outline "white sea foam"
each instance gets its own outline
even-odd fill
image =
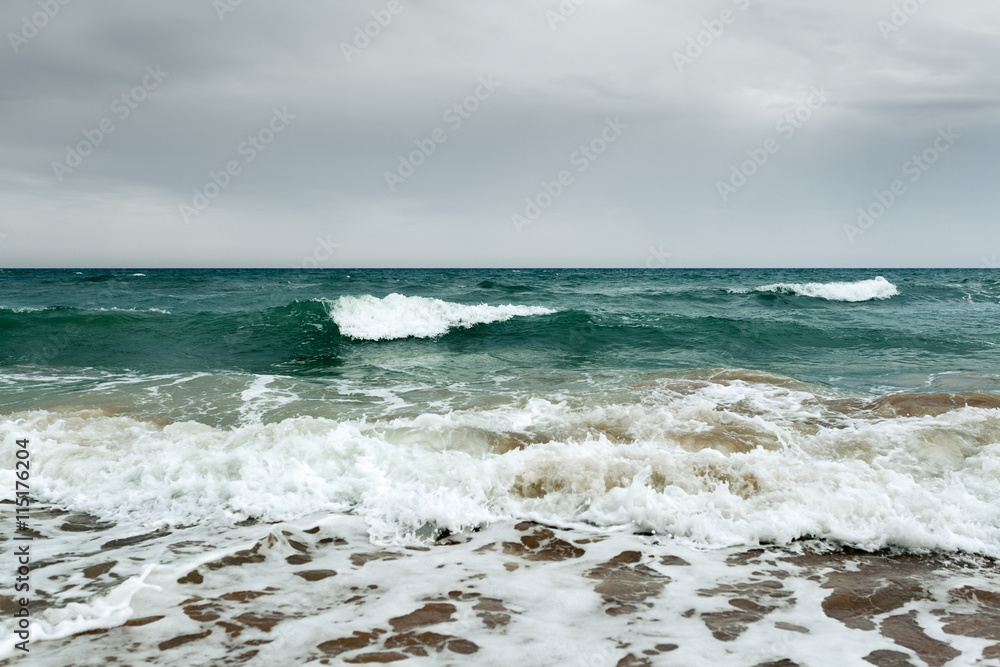
[[[32,612],[32,664],[54,667],[76,661],[95,665],[127,643],[134,661],[159,659],[165,642],[200,632],[184,601],[198,594],[223,620],[273,615],[278,625],[265,631],[247,625],[243,637],[267,639],[251,664],[313,661],[318,645],[411,613],[447,592],[459,620],[441,629],[475,643],[481,663],[612,665],[652,644],[676,644],[668,664],[757,664],[784,659],[811,665],[863,664],[866,655],[892,645],[876,628],[865,634],[825,614],[823,573],[831,564],[848,572],[869,561],[849,554],[813,561],[814,538],[869,549],[891,546],[1000,555],[1000,410],[964,407],[928,417],[891,417],[885,400],[848,409],[840,396],[774,376],[732,371],[653,381],[594,398],[520,397],[492,407],[376,419],[290,418],[265,422],[272,405],[284,401],[281,376],[240,377],[238,396],[253,417],[236,426],[214,427],[192,421],[156,422],[100,412],[16,412],[0,416],[0,442],[28,436],[32,444],[32,501],[114,522],[81,533],[61,525],[78,519],[56,512],[31,514],[44,552],[62,554],[38,563],[37,580],[65,582],[56,601]],[[941,634],[939,611],[970,578],[967,568],[939,573],[931,560],[917,582],[934,597],[907,606],[920,625],[973,661],[988,640]],[[601,573],[627,553],[640,564],[621,571],[650,593],[637,613],[612,614]],[[234,648],[229,637],[207,622],[203,638],[168,649],[176,664],[222,663]],[[577,554],[547,563],[515,555],[529,533],[554,535]],[[714,620],[732,613],[734,594],[770,610],[743,630],[720,640]],[[401,548],[441,527],[454,531],[479,526],[427,551]],[[505,609],[502,629],[475,621],[479,599]],[[13,619],[0,619],[0,661],[13,654]],[[314,582],[288,558],[307,552],[309,569],[333,577]],[[993,567],[976,574],[979,590],[1000,591]],[[754,555],[749,549],[762,541],[789,546]],[[14,473],[0,468],[0,487],[12,494]],[[79,574],[95,565],[110,571],[91,580]],[[63,641],[69,635],[106,628],[109,633]],[[832,641],[844,647],[837,655],[822,652]],[[239,598],[247,590],[265,594],[257,601]],[[811,558],[794,557],[804,547]]]
[[[474,664],[518,664],[527,667],[616,665],[627,656],[660,645],[671,660],[659,664],[765,664],[788,660],[817,667],[862,664],[870,652],[891,646],[876,625],[864,632],[828,616],[821,605],[830,592],[823,579],[866,564],[866,557],[846,554],[803,566],[793,549],[760,551],[691,549],[672,540],[617,531],[589,531],[590,540],[579,540],[583,532],[499,523],[433,548],[416,550],[371,545],[362,518],[351,515],[314,515],[292,523],[242,525],[214,533],[203,525],[179,527],[120,550],[97,548],[102,540],[137,536],[122,525],[113,527],[87,549],[87,533],[64,533],[40,520],[36,525],[49,532],[43,544],[64,554],[40,566],[33,576],[63,582],[58,601],[32,611],[31,665],[57,667],[69,664],[103,664],[127,646],[132,664],[157,663],[169,654],[169,664],[222,664],[249,645],[260,648],[247,665],[316,663],[318,645],[360,629],[390,627],[391,621],[441,599],[454,606],[457,618],[431,628],[427,639],[456,635],[476,645]],[[954,569],[903,580],[928,592],[906,607],[920,628],[939,628],[941,608],[952,591],[969,583],[968,570]],[[581,548],[569,557],[532,562],[507,551],[542,533]],[[992,641],[935,634],[968,657],[949,664],[969,664]],[[744,610],[747,601],[768,605],[739,619],[744,626],[720,638],[714,619],[731,617],[737,603]],[[14,655],[14,618],[0,618],[0,660]],[[320,581],[307,580],[288,559],[308,551],[308,569],[332,575]],[[629,596],[645,597],[640,613],[607,613]],[[997,578],[992,568],[979,571],[975,585],[980,591],[997,591]],[[237,643],[216,625],[215,620],[245,624]],[[225,566],[222,559],[252,550],[263,560]],[[112,566],[112,571],[93,580],[79,576],[90,565]],[[356,654],[378,651],[377,642],[340,657],[338,664],[355,661]],[[110,631],[59,641],[69,634],[105,628]],[[633,569],[614,565],[624,554],[639,564]],[[264,631],[250,624],[261,618],[278,623]],[[195,585],[180,580],[197,570],[202,578]],[[610,585],[600,577],[611,569]],[[884,611],[873,608],[866,619]],[[64,602],[78,595],[82,602]]]
[[[172,312],[158,308],[134,308],[136,307],[126,308],[113,307],[109,308],[102,308],[88,309],[88,310],[108,312],[151,312],[168,315]]]
[[[65,638],[86,631],[120,626],[133,615],[132,600],[143,589],[159,589],[144,581],[155,565],[146,565],[140,575],[129,579],[112,590],[108,595],[97,598],[87,603],[70,603],[64,607],[48,610],[43,616],[43,620],[31,622],[28,627],[31,640],[36,641]],[[13,653],[18,638],[11,633],[0,644],[0,656],[8,656]]]
[[[455,530],[509,519],[532,519],[555,525],[653,530],[692,545],[716,547],[770,542],[786,544],[807,535],[869,549],[893,546],[1000,554],[1000,410],[964,408],[928,417],[872,418],[826,410],[810,392],[738,382],[709,383],[687,394],[655,390],[633,403],[580,407],[538,398],[493,408],[372,421],[296,417],[273,423],[247,423],[235,428],[215,428],[191,421],[161,425],[120,416],[31,412],[0,418],[0,438],[30,437],[33,443],[33,488],[39,499],[108,520],[179,524],[231,525],[249,516],[268,521],[290,520],[315,512],[352,510],[367,521],[373,537],[383,541],[405,540],[428,524]],[[0,471],[1,488],[14,489],[12,469]]]
[[[37,307],[18,307],[0,306],[0,311],[7,311],[20,314],[31,312],[38,312],[46,310],[45,308]]]
[[[730,293],[765,292],[791,294],[825,299],[833,301],[854,302],[888,299],[899,294],[898,287],[881,276],[873,279],[851,282],[809,283],[778,283],[752,288],[730,289]]]
[[[468,328],[478,324],[506,321],[514,317],[551,314],[557,311],[542,307],[515,305],[464,305],[431,298],[401,295],[393,293],[382,299],[369,295],[359,296],[342,296],[329,304],[330,315],[343,335],[356,339],[369,340],[389,340],[407,338],[428,338],[442,335],[456,327]]]
[[[267,375],[254,376],[249,386],[240,395],[242,403],[240,411],[241,421],[245,423],[261,423],[263,415],[266,411],[276,409],[294,402],[300,398],[295,392],[285,388],[278,389],[270,386],[276,380],[275,376]]]
[[[152,312],[170,315],[170,311],[158,308],[147,308],[149,309],[130,307],[132,308],[124,308],[114,307],[108,308],[100,307],[98,308],[86,308],[80,309],[89,312]],[[20,314],[34,312],[42,312],[52,310],[51,308],[39,307],[10,307],[0,306],[0,311],[8,311]]]

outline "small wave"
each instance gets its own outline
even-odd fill
[[[116,307],[106,308],[100,307],[102,308],[81,309],[85,311],[96,312],[146,312],[171,315],[171,312],[163,309],[153,307],[151,308],[135,308],[137,307],[124,308]]]
[[[154,313],[170,315],[170,311],[156,307],[146,308],[131,307],[127,308],[119,307],[98,307],[86,308],[66,306],[30,307],[31,306],[17,307],[12,307],[0,306],[0,312],[5,311],[18,314],[31,313],[53,313],[74,311],[80,313],[115,312],[144,313]]]
[[[497,289],[510,292],[525,292],[534,291],[533,288],[526,285],[510,285],[496,282],[489,280],[485,280],[478,283],[476,287],[483,289]]]
[[[752,292],[786,294],[826,299],[831,301],[854,302],[888,299],[899,294],[898,287],[881,276],[872,279],[850,282],[808,283],[778,283],[752,288],[729,289],[729,293],[739,294]]]
[[[359,296],[341,296],[329,306],[330,315],[344,336],[362,340],[390,340],[408,338],[429,338],[443,335],[454,327],[469,328],[475,325],[505,321],[514,317],[551,314],[557,312],[544,307],[513,305],[490,306],[485,304],[469,305],[446,302],[439,299],[413,296],[409,297],[394,293],[382,299],[369,295]]]
[[[6,311],[18,314],[28,313],[35,312],[40,312],[46,310],[45,308],[37,307],[22,307],[0,306],[0,311]]]

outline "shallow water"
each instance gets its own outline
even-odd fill
[[[1000,283],[987,271],[131,271],[0,271],[0,437],[9,453],[0,472],[5,520],[13,526],[16,440],[30,439],[32,501],[24,535],[32,537],[31,662],[40,665],[140,664],[329,664],[402,660],[440,664],[653,665],[1000,664],[1000,356]],[[18,660],[10,614],[0,620],[0,659]],[[2,541],[3,559],[14,563],[13,530]],[[4,590],[0,603],[14,613],[13,591]]]
[[[48,622],[35,629],[32,665],[164,664],[350,664],[408,660],[438,664],[613,665],[828,665],[859,664],[894,665],[993,664],[1000,656],[1000,569],[992,558],[889,550],[866,552],[806,539],[783,547],[696,549],[667,538],[621,531],[565,530],[528,522],[499,522],[470,533],[439,536],[418,546],[372,545],[364,519],[340,513],[284,523],[235,526],[222,530],[178,526],[140,533],[78,514],[50,511],[38,514],[39,545],[46,556],[34,572],[50,591],[41,601]]]

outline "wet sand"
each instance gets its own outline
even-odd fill
[[[272,525],[251,523],[211,535],[197,526],[139,532],[77,515],[39,509],[36,553],[62,548],[34,562],[32,576],[37,589],[30,662],[33,666],[138,665],[374,664],[407,661],[417,664],[494,664],[618,666],[714,664],[768,666],[871,664],[879,666],[1000,665],[1000,569],[994,560],[977,556],[856,551],[807,540],[785,547],[692,549],[662,536],[560,529],[529,522],[493,525],[467,535],[442,534],[422,545],[373,546],[359,517],[340,515]],[[14,601],[7,596],[0,599],[6,616]],[[17,654],[0,665],[20,664]]]

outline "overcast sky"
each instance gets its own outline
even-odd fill
[[[1000,4],[992,0],[675,0],[487,0],[345,1],[185,0],[153,3],[118,0],[4,0],[0,8],[0,266],[321,266],[622,266],[985,266],[1000,256],[997,196],[1000,157]]]

